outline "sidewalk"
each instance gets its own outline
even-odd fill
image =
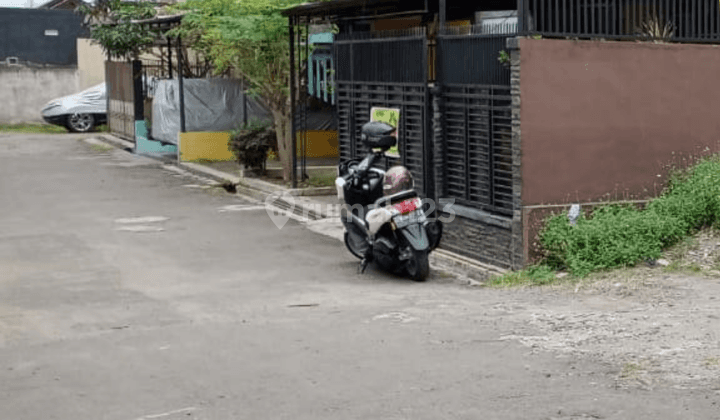
[[[332,210],[340,205],[335,187],[319,188],[289,189],[263,180],[230,174],[197,163],[180,162],[167,156],[147,156],[169,164],[176,165],[190,173],[212,179],[220,183],[230,183],[234,185],[238,194],[249,197],[264,203],[266,202],[289,212],[296,219],[306,222],[311,230],[342,241],[344,229],[338,213]],[[457,254],[438,248],[430,254],[430,262],[433,269],[448,271],[455,275],[466,284],[474,286],[481,286],[483,281],[494,275],[503,274],[506,270],[481,263]],[[132,152],[134,144],[108,134],[98,135],[101,140],[114,146]]]

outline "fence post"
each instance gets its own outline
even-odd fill
[[[168,38],[168,65],[169,79],[173,79],[172,55],[172,43],[170,38]]]
[[[132,63],[133,91],[134,111],[134,121],[144,121],[144,93],[142,75],[142,62],[138,60],[134,60]]]
[[[512,222],[511,227],[512,231],[510,253],[512,269],[518,270],[523,268],[528,258],[529,243],[524,233],[524,212],[522,202],[522,149],[521,124],[520,53],[518,38],[507,38],[506,45],[511,55],[511,79],[512,153]]]
[[[433,199],[438,203],[441,198],[445,198],[447,189],[446,184],[446,175],[445,171],[446,165],[444,134],[443,107],[442,86],[437,83],[432,92],[432,104],[433,110],[432,121],[433,133],[432,131],[433,149],[434,184],[435,188]]]
[[[289,22],[290,72],[290,92],[291,118],[291,145],[290,143],[292,162],[292,187],[297,189],[297,156],[296,127],[295,120],[296,116],[295,87],[296,64],[295,57],[295,37],[294,30],[295,18],[290,16]]]
[[[179,104],[180,118],[181,132],[186,133],[185,108],[183,74],[183,64],[182,43],[182,39],[178,36],[177,45],[177,56],[178,68]]]

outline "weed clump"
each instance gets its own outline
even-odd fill
[[[629,205],[609,205],[597,208],[589,215],[581,214],[575,225],[571,225],[565,215],[556,215],[549,218],[540,234],[540,241],[545,255],[544,264],[553,269],[566,269],[578,277],[584,277],[592,271],[621,267],[633,266],[640,262],[659,258],[664,249],[675,244],[685,237],[706,226],[720,227],[720,159],[713,157],[702,161],[687,170],[674,173],[666,190],[661,196],[653,200],[643,210]]]

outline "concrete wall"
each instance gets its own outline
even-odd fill
[[[77,42],[78,66],[79,78],[80,91],[96,85],[105,82],[105,61],[106,57],[101,47],[97,44],[93,44],[91,39],[78,38]]]
[[[719,151],[720,129],[720,50],[717,46],[618,42],[597,42],[520,39],[521,76],[521,110],[523,195],[523,205],[592,201],[609,198],[642,199],[659,192],[666,180],[664,168],[680,155],[700,154],[707,146],[711,151]]]
[[[483,263],[506,269],[520,269],[524,265],[522,219],[520,194],[521,172],[519,163],[520,149],[520,134],[513,120],[512,150],[513,154],[513,204],[514,210],[512,216],[501,216],[488,213],[477,209],[454,204],[454,200],[447,199],[446,182],[443,178],[444,168],[447,164],[446,159],[444,112],[445,106],[439,90],[434,90],[432,94],[433,116],[433,160],[435,180],[435,189],[438,200],[437,210],[444,215],[444,230],[441,248]],[[513,65],[512,89],[513,97],[519,90],[519,67]],[[517,112],[513,101],[513,116]],[[452,209],[452,213],[445,212],[448,208]],[[449,203],[453,203],[452,207],[447,207]],[[449,217],[453,217],[451,221],[447,221]]]
[[[512,66],[519,71],[518,91],[513,91],[513,104],[520,109],[514,133],[521,143],[523,258],[526,264],[539,258],[538,233],[546,217],[557,212],[567,213],[570,203],[581,203],[586,211],[599,203],[620,201],[641,202],[661,193],[670,167],[685,167],[695,158],[720,151],[720,78],[720,47],[705,45],[519,39]]]
[[[203,160],[218,161],[230,161],[235,160],[235,156],[229,149],[230,134],[225,132],[219,132],[215,133],[209,132],[188,132],[186,133],[179,133],[179,157],[181,161],[186,161],[190,162]]]
[[[305,156],[312,158],[339,158],[339,151],[337,131],[313,130],[308,130],[307,132]],[[297,132],[297,155],[299,158],[302,154],[302,138],[304,134],[303,132]]]
[[[51,100],[64,96],[76,93],[103,82],[105,78],[104,55],[101,48],[97,45],[92,45],[89,39],[77,39],[77,68],[47,68],[35,69],[22,66],[0,67],[0,97],[2,101],[0,105],[0,123],[8,123],[43,122],[40,113],[43,106]]]
[[[0,123],[42,122],[40,113],[44,105],[51,100],[78,92],[80,84],[78,73],[75,69],[31,69],[20,67],[12,67],[8,68],[0,68],[0,112]]]

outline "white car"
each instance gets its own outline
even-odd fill
[[[65,127],[72,132],[88,132],[97,126],[107,123],[107,95],[105,83],[102,83],[79,93],[54,100],[48,103],[41,112],[43,119],[48,123]]]

